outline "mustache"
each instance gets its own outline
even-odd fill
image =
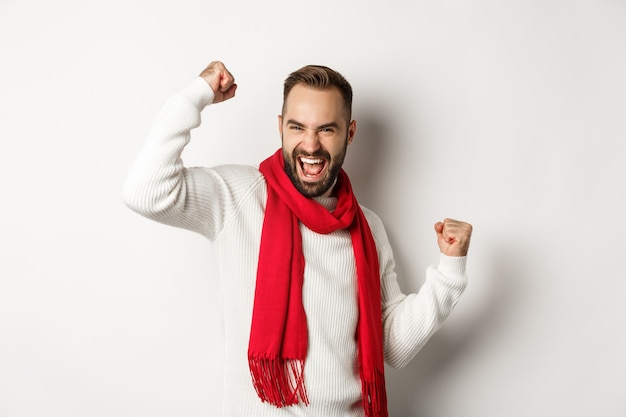
[[[324,150],[320,150],[313,153],[305,152],[301,150],[295,149],[294,149],[292,153],[292,158],[297,159],[298,157],[317,158],[321,158],[323,159],[330,160],[331,158],[330,154],[326,151]]]

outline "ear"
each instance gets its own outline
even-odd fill
[[[279,134],[282,138],[282,123],[283,119],[282,115],[278,115],[278,128]]]
[[[357,125],[356,120],[352,120],[349,125],[348,128],[348,134],[347,141],[348,139],[348,144],[350,144],[354,138],[356,133],[356,129]]]

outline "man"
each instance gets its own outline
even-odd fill
[[[383,362],[399,368],[409,362],[450,313],[466,286],[465,265],[472,228],[468,223],[447,219],[434,225],[441,254],[438,266],[428,268],[425,282],[417,294],[403,295],[397,284],[392,253],[382,223],[374,213],[358,205],[342,166],[347,148],[356,135],[356,122],[351,119],[352,88],[342,75],[324,66],[307,66],[291,74],[285,81],[282,113],[277,119],[283,147],[256,167],[226,165],[212,168],[185,168],[179,156],[190,139],[190,130],[200,125],[200,113],[206,106],[234,98],[237,87],[233,76],[221,62],[212,62],[190,85],[167,102],[154,123],[146,143],[125,183],[124,198],[128,206],[142,215],[164,223],[198,232],[213,241],[218,255],[219,281],[223,294],[225,350],[223,416],[309,416],[338,417],[387,416]]]

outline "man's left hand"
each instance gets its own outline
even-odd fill
[[[446,219],[442,222],[437,222],[434,226],[437,235],[437,239],[440,250],[444,255],[457,257],[462,256],[466,256],[469,248],[470,240],[473,228],[471,224],[464,222],[451,219]]]

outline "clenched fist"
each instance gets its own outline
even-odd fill
[[[237,85],[233,76],[227,69],[223,63],[218,61],[213,61],[199,74],[210,86],[214,93],[214,98],[213,103],[219,103],[234,97]]]
[[[446,219],[442,222],[437,222],[434,226],[437,236],[438,243],[441,253],[448,256],[466,256],[469,248],[470,240],[473,228],[471,224],[464,222],[451,219]]]

